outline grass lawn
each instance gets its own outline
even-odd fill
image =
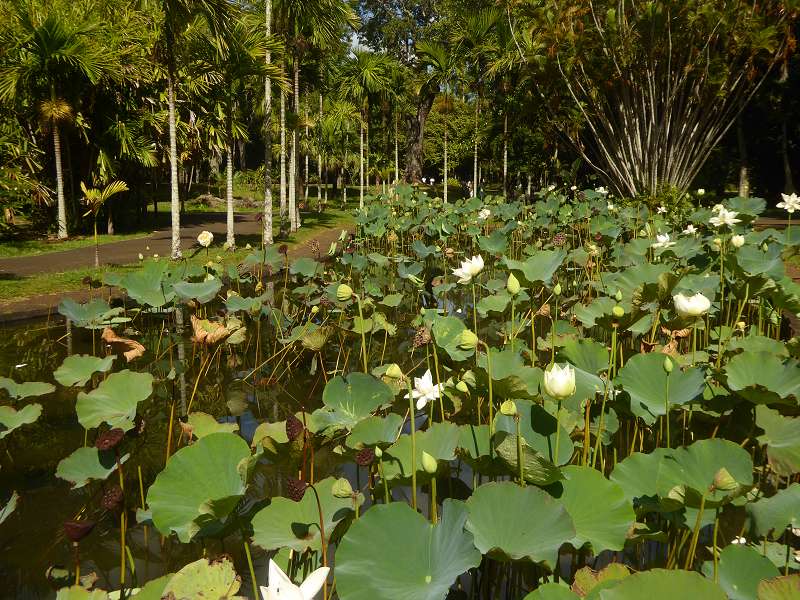
[[[6,258],[39,255],[86,247],[93,247],[95,239],[91,236],[77,236],[65,240],[47,239],[7,240],[0,243],[0,258]],[[101,245],[125,240],[146,237],[150,232],[141,231],[110,236],[105,234],[98,235],[98,241]]]
[[[127,265],[101,267],[100,269],[88,268],[70,270],[60,273],[48,273],[15,279],[0,279],[0,303],[17,301],[34,296],[78,290],[86,287],[85,278],[102,281],[105,272],[127,272],[138,268],[138,261]],[[276,243],[286,243],[290,249],[290,259],[292,248],[296,248],[328,229],[336,230],[345,228],[353,224],[352,215],[348,212],[328,209],[324,214],[310,213],[303,215],[303,225],[299,231],[283,239],[276,239]],[[215,242],[210,251],[211,258],[219,255],[224,257],[225,262],[239,263],[254,250],[244,248],[249,243],[254,249],[260,245],[260,236],[237,235],[237,242],[239,249],[232,253],[223,252],[221,245]],[[196,252],[193,257],[186,251],[186,258],[190,263],[203,264],[208,260],[205,252]],[[276,218],[275,236],[278,234]],[[322,253],[326,252],[328,248],[321,248]]]

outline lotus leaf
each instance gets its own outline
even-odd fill
[[[191,412],[188,417],[188,424],[192,435],[198,439],[214,433],[223,432],[235,433],[239,428],[235,422],[231,423],[218,422],[213,416],[203,412]]]
[[[649,600],[674,600],[678,598],[712,600],[726,600],[726,594],[718,585],[695,572],[679,570],[672,570],[654,569],[654,570],[637,573],[621,580],[618,584],[603,590],[596,596],[597,600],[641,600],[645,597]]]
[[[79,421],[84,428],[88,429],[96,427],[105,422],[112,428],[120,428],[126,431],[133,428],[138,403],[149,397],[152,392],[153,377],[148,373],[140,373],[124,370],[110,375],[95,389],[88,393],[82,392],[78,394],[76,409]]]
[[[756,409],[756,424],[764,431],[764,435],[758,437],[759,442],[767,445],[767,454],[770,466],[778,475],[791,476],[800,471],[800,418],[786,417],[777,412],[760,404]]]
[[[322,397],[323,408],[316,410],[312,415],[313,426],[318,430],[323,431],[333,429],[351,429],[357,424],[368,417],[376,410],[382,406],[390,404],[394,398],[393,392],[385,383],[369,374],[354,372],[345,377],[337,376],[330,380],[325,386]]]
[[[111,355],[104,358],[101,358],[89,355],[73,355],[65,358],[62,364],[54,373],[54,377],[58,383],[64,386],[84,386],[95,372],[100,372],[104,373],[109,371],[116,356]]]
[[[216,527],[229,516],[245,493],[247,482],[247,469],[251,453],[247,444],[239,435],[223,432],[209,434],[191,445],[182,448],[172,455],[164,470],[160,472],[147,492],[147,504],[151,512],[154,525],[164,536],[174,531],[182,542],[188,542],[205,528]]]
[[[292,262],[290,266],[290,273],[293,275],[300,275],[306,278],[314,277],[321,265],[314,259],[307,257],[301,257]]]
[[[760,499],[748,505],[748,511],[752,517],[756,535],[780,537],[788,525],[794,528],[800,527],[800,484],[794,483],[787,488],[777,491],[772,497]]]
[[[800,364],[797,360],[791,359],[785,362],[779,357],[767,352],[749,352],[736,355],[729,361],[725,368],[728,388],[755,404],[768,404],[780,402],[796,404],[800,395]]]
[[[342,540],[336,552],[336,572],[337,590],[342,600],[443,600],[456,579],[469,569],[477,567],[481,560],[481,555],[473,544],[472,536],[463,529],[468,515],[464,504],[454,500],[444,500],[441,521],[433,526],[405,503],[395,503],[375,506],[353,524]]]
[[[664,415],[667,391],[667,378],[669,378],[668,392],[670,407],[688,404],[700,396],[706,383],[703,371],[698,367],[690,367],[685,370],[675,368],[669,376],[663,369],[664,355],[658,353],[636,354],[627,361],[615,380],[615,384],[620,385],[630,398],[632,412],[649,424],[653,424],[657,417]]]
[[[283,497],[274,497],[269,505],[257,512],[252,519],[254,543],[266,550],[274,550],[282,548],[289,548],[301,553],[307,549],[319,551],[321,546],[319,523],[319,512],[316,496],[313,490],[307,489],[299,502]],[[329,477],[313,484],[319,497],[324,521],[325,533],[328,539],[338,523],[354,514],[356,502],[360,505],[364,499],[360,493],[356,499],[351,497],[339,498],[333,495],[333,487],[337,480],[333,477]]]
[[[455,458],[455,451],[459,438],[459,428],[451,423],[435,423],[428,430],[416,432],[416,471],[424,472],[422,461],[422,452],[426,452],[438,461],[443,460],[451,460]],[[412,467],[411,462],[411,435],[401,435],[396,442],[384,451],[383,461],[384,465],[384,475],[388,481],[397,478],[410,479]]]
[[[206,598],[218,600],[233,600],[241,597],[235,596],[241,585],[241,578],[236,574],[232,562],[227,558],[212,562],[204,558],[188,564],[170,578],[162,592],[162,597],[174,598],[174,600],[193,600],[199,598]]]
[[[731,544],[722,549],[719,556],[717,568],[717,574],[718,582],[728,596],[729,600],[757,600],[757,591],[759,583],[763,580],[778,577],[780,573],[770,560],[762,556],[755,550],[745,545],[739,544]],[[715,576],[712,561],[708,561],[703,564],[702,571],[706,577],[713,580]]]
[[[517,275],[521,275],[525,283],[532,285],[538,282],[549,283],[552,277],[565,260],[567,255],[566,251],[561,249],[557,250],[545,250],[539,251],[529,257],[524,261],[517,261],[504,258],[505,265]]]
[[[575,536],[575,528],[571,518],[563,505],[541,490],[532,486],[522,487],[512,482],[493,482],[479,486],[466,502],[469,512],[466,529],[473,534],[476,547],[483,553],[505,560],[516,560],[527,558],[535,562],[542,562],[551,567],[555,565],[558,551],[562,544]]]
[[[174,284],[173,288],[178,297],[183,301],[194,300],[202,304],[207,303],[215,297],[222,287],[222,283],[218,278],[214,278],[198,283],[183,281]]]
[[[0,389],[5,389],[12,400],[19,400],[30,397],[41,396],[52,392],[56,389],[52,384],[41,382],[29,382],[17,383],[10,378],[0,377]]]
[[[2,439],[21,426],[33,423],[39,418],[42,412],[42,407],[39,403],[34,403],[17,410],[9,406],[0,406],[0,439]]]
[[[398,438],[403,421],[403,417],[396,413],[389,413],[386,417],[370,416],[356,424],[352,430],[346,441],[347,446],[351,448],[359,448],[375,446],[381,444],[390,444],[395,442]]]
[[[107,592],[103,590],[97,589],[91,591],[79,585],[74,585],[67,588],[63,588],[57,591],[56,600],[108,600],[109,596]]]
[[[101,451],[93,447],[83,447],[77,449],[70,455],[59,462],[56,471],[56,476],[70,482],[74,488],[81,488],[92,480],[105,480],[117,467],[117,460],[114,451]],[[121,465],[130,457],[126,454],[118,459]]]
[[[800,595],[800,574],[787,575],[789,576],[778,577],[760,582],[757,591],[757,600],[796,600]]]

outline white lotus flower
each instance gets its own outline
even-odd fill
[[[574,394],[576,389],[575,371],[569,364],[562,367],[554,363],[550,370],[544,372],[543,384],[546,393],[551,397],[562,400],[570,397]]]
[[[595,192],[596,192],[603,195],[608,195],[609,192],[607,191],[605,187],[601,186],[597,188],[596,187]]]
[[[731,244],[736,248],[741,248],[745,243],[745,239],[743,235],[740,235],[736,234],[738,235],[733,235],[731,238]]]
[[[732,544],[743,545],[747,544],[747,542],[746,538],[740,536],[736,536],[731,542]]]
[[[693,224],[690,224],[683,230],[683,234],[690,235],[694,235],[697,233],[697,229],[695,228]]]
[[[481,256],[478,255],[461,262],[461,268],[453,269],[452,273],[459,278],[459,283],[464,284],[468,283],[484,269],[484,262]]]
[[[718,228],[726,225],[731,227],[737,223],[741,222],[741,220],[737,218],[738,212],[728,210],[723,207],[718,210],[716,216],[710,218],[709,221],[713,226]]]
[[[434,179],[433,177],[429,179],[429,181],[430,185],[434,185],[435,183],[435,177]]]
[[[427,183],[427,178],[423,177],[421,180],[424,184]]]
[[[789,195],[785,194],[781,194],[783,201],[778,203],[777,206],[779,208],[784,208],[790,215],[796,211],[800,211],[800,198],[795,192]]]
[[[212,233],[208,231],[203,231],[198,235],[197,240],[199,244],[203,247],[208,248],[212,244],[214,237]]]
[[[712,210],[713,213],[717,213],[724,209],[724,207],[723,205],[718,203],[713,206],[711,210]]]
[[[650,246],[655,249],[661,248],[665,249],[675,245],[675,242],[671,241],[669,234],[658,234],[656,237],[657,241]]]
[[[673,296],[675,308],[679,315],[683,317],[698,317],[706,313],[709,309],[711,305],[711,301],[701,293],[697,293],[690,297],[680,293]]]
[[[616,207],[613,203],[609,202],[607,204],[607,209],[609,212],[613,212],[616,211]]]
[[[667,208],[662,205],[657,208],[657,213],[660,214],[666,214],[667,212]]]
[[[574,192],[575,191],[577,190],[577,186],[576,185],[572,185],[570,189],[570,190]]]
[[[554,191],[556,188],[557,187],[553,184],[552,184],[548,186],[547,191],[550,192]]]
[[[323,586],[330,570],[328,567],[322,567],[312,572],[299,586],[295,585],[276,563],[270,558],[269,567],[269,585],[260,587],[262,597],[266,600],[313,600]]]
[[[705,193],[705,189],[703,188],[699,188],[696,193],[698,194],[696,195],[703,196]]]
[[[416,405],[417,410],[421,410],[430,402],[439,398],[441,394],[442,384],[437,385],[433,382],[431,370],[427,370],[425,374],[420,378],[414,378],[414,388],[411,393],[412,397],[417,400]],[[408,399],[410,395],[406,394],[405,398]]]
[[[480,220],[484,220],[488,219],[491,215],[491,211],[487,208],[483,208],[478,214],[478,219]]]

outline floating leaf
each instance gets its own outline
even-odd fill
[[[755,550],[745,545],[739,544],[731,544],[722,549],[719,556],[717,568],[717,578],[719,584],[728,596],[729,600],[757,600],[757,591],[759,583],[763,580],[777,577],[781,574],[768,558],[762,556]],[[706,577],[713,580],[714,576],[714,567],[712,561],[706,561],[701,569]]]
[[[36,402],[25,406],[19,410],[9,406],[0,406],[0,439],[2,439],[18,428],[24,425],[33,423],[40,417],[42,410],[42,406]]]
[[[538,485],[547,485],[555,482],[562,478],[561,471],[545,457],[528,446],[523,436],[522,447],[523,477],[526,482]],[[494,438],[496,455],[507,465],[510,472],[518,474],[518,459],[517,436],[502,432],[498,432]]]
[[[390,444],[395,442],[398,438],[403,421],[403,417],[396,413],[390,413],[385,417],[371,416],[359,422],[352,430],[346,441],[347,446],[351,448],[358,448],[374,446],[381,444]]]
[[[381,406],[389,404],[393,401],[394,395],[391,389],[385,383],[369,374],[354,372],[345,377],[337,376],[327,382],[322,395],[323,407],[312,414],[313,426],[319,431],[330,429],[350,429],[362,420],[368,417]]]
[[[800,484],[792,483],[789,487],[779,490],[771,498],[763,498],[746,506],[753,519],[756,534],[760,536],[767,536],[774,532],[774,537],[779,537],[787,526],[795,528],[800,527]]]
[[[459,430],[457,426],[451,423],[435,423],[428,430],[416,432],[416,469],[419,473],[424,471],[422,463],[422,453],[426,452],[437,461],[454,459],[459,437]],[[411,452],[411,435],[401,435],[397,441],[384,451],[383,461],[384,469],[384,475],[388,481],[396,478],[407,479],[411,478],[412,471]]]
[[[0,377],[0,389],[5,389],[12,400],[19,400],[30,397],[39,396],[50,393],[56,389],[52,384],[41,382],[31,382],[15,383],[11,378]]]
[[[95,389],[88,393],[82,392],[78,394],[76,409],[79,421],[84,428],[88,429],[96,427],[105,421],[111,428],[120,428],[127,431],[133,428],[138,403],[149,397],[152,392],[153,377],[148,373],[141,373],[125,370],[110,375]]]
[[[222,282],[216,278],[197,283],[182,281],[174,284],[173,288],[178,297],[182,300],[195,300],[202,304],[209,302],[216,297],[222,286]]]
[[[749,401],[758,404],[767,404],[783,402],[795,405],[800,397],[800,364],[797,360],[791,359],[785,362],[780,357],[768,352],[749,352],[736,355],[729,361],[725,368],[728,388]]]
[[[680,570],[655,569],[650,571],[640,572],[625,578],[615,585],[607,589],[602,590],[599,595],[599,600],[641,600],[645,598],[649,600],[675,600],[676,598],[712,600],[726,600],[726,594],[718,585],[695,572]]]
[[[767,445],[767,453],[769,464],[778,475],[791,476],[800,471],[800,418],[783,416],[779,413],[760,404],[756,409],[756,423],[765,433],[757,438],[759,442]]]
[[[102,358],[89,355],[73,355],[67,357],[54,373],[54,377],[58,383],[64,386],[84,386],[95,372],[107,372],[112,366],[115,356],[109,356]]]
[[[494,482],[479,486],[466,502],[469,512],[466,529],[473,534],[476,546],[481,552],[498,558],[516,560],[527,558],[535,562],[543,562],[552,567],[556,564],[558,550],[562,544],[575,536],[575,529],[572,520],[563,505],[541,490],[533,486],[522,487],[512,482]]]
[[[232,600],[239,597],[234,595],[240,589],[241,579],[236,573],[231,561],[226,558],[212,562],[204,558],[187,565],[171,577],[162,592],[162,597],[173,598],[177,600],[188,600],[202,598],[218,600]]]
[[[471,535],[463,530],[468,513],[463,503],[452,500],[444,500],[441,521],[433,526],[405,503],[393,503],[374,506],[352,525],[342,540],[336,552],[336,573],[337,591],[343,600],[443,600],[456,579],[470,568],[478,567],[482,557],[473,544]]]
[[[193,412],[189,414],[187,421],[192,435],[198,439],[214,433],[224,432],[233,433],[239,430],[238,424],[234,422],[230,423],[224,423],[218,422],[216,418],[204,412]]]

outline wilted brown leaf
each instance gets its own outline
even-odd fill
[[[224,325],[218,322],[214,322],[204,319],[199,319],[192,314],[191,321],[193,331],[192,342],[209,345],[221,341],[227,337],[232,333]]]
[[[106,343],[111,346],[112,350],[115,354],[122,354],[128,363],[134,359],[142,356],[145,351],[145,347],[137,341],[127,338],[119,337],[111,328],[106,327],[103,332],[101,338]]]

